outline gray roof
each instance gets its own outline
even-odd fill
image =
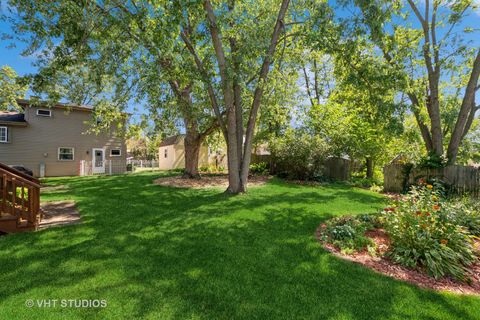
[[[0,122],[17,122],[21,123],[22,122],[26,122],[23,113],[6,111],[0,111]]]
[[[172,145],[178,144],[185,136],[184,134],[178,134],[180,135],[171,136],[166,138],[160,143],[160,147]]]
[[[71,103],[58,103],[51,105],[49,105],[47,101],[38,101],[34,103],[27,99],[17,99],[17,104],[23,107],[31,106],[42,107],[64,108],[69,109],[83,110],[87,111],[91,111],[94,109],[93,106],[85,105],[79,105]]]

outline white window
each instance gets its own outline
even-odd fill
[[[69,161],[74,160],[74,148],[68,147],[62,147],[58,148],[58,160],[65,161]]]
[[[37,116],[50,117],[51,117],[51,110],[45,109],[37,109]]]
[[[110,156],[114,157],[117,156],[121,156],[121,149],[111,149],[110,154]]]
[[[0,142],[8,142],[8,127],[0,127]]]
[[[168,150],[166,147],[164,150],[164,158],[167,158],[168,156]]]

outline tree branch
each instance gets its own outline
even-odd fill
[[[302,68],[305,80],[306,88],[307,93],[312,106],[312,108],[315,104],[312,95],[311,96],[310,84],[307,72],[305,67],[302,63]]]
[[[259,78],[256,89],[255,88],[253,99],[247,126],[244,148],[244,158],[242,164],[241,173],[243,183],[247,179],[251,155],[252,142],[257,116],[264,90],[264,83],[267,79],[269,71],[269,67],[275,53],[278,38],[284,24],[284,18],[289,7],[290,0],[283,0],[279,11],[272,35],[270,44],[267,51],[260,71]]]
[[[207,90],[210,101],[213,109],[218,121],[219,126],[224,134],[226,134],[226,126],[221,115],[220,109],[218,103],[218,101],[209,76],[206,70],[202,61],[199,57],[193,45],[190,40],[189,35],[184,32],[181,32],[181,38],[185,44],[187,49],[194,58],[194,60],[198,69],[204,78],[207,85]]]

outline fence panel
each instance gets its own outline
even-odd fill
[[[127,164],[131,164],[133,168],[159,168],[159,162],[156,160],[145,160],[129,159],[131,160],[127,160]]]
[[[397,164],[391,164],[384,167],[384,190],[388,192],[403,192],[406,186],[416,184],[420,178],[427,179],[438,179],[444,182],[449,189],[449,192],[456,194],[470,193],[476,197],[480,197],[480,169],[474,167],[455,165],[448,166],[444,168],[423,169],[419,168],[415,168],[410,171],[406,177],[405,165]]]
[[[384,190],[388,192],[396,192],[398,193],[403,191],[406,183],[406,179],[404,172],[404,165],[398,164],[390,164],[392,165],[385,166],[383,171],[384,175]]]
[[[137,170],[148,169],[159,169],[159,162],[155,160],[105,160],[102,167],[97,168],[93,168],[92,161],[82,160],[79,164],[79,175],[84,176],[92,175],[97,174],[104,174],[108,175],[121,174],[128,172],[132,172]]]
[[[351,161],[347,159],[340,158],[332,157],[325,160],[324,175],[329,178],[340,181],[346,181],[350,179],[351,173]]]

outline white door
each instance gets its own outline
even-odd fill
[[[105,173],[105,154],[104,149],[94,148],[92,150],[92,155],[93,157],[92,162],[92,166],[93,174],[98,174]]]

